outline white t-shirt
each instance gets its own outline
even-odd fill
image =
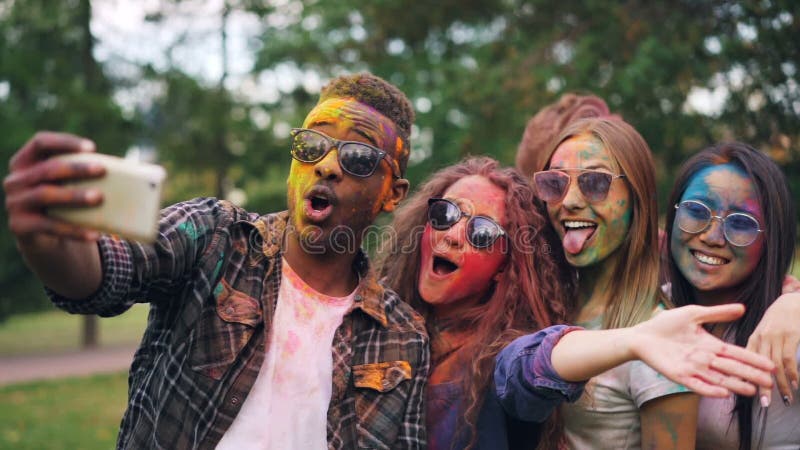
[[[567,442],[571,449],[641,449],[641,439],[640,408],[648,401],[672,394],[690,392],[688,388],[671,381],[641,361],[632,361],[622,364],[589,380],[580,399],[574,403],[565,403],[562,407]],[[601,317],[591,322],[581,325],[588,329],[601,329],[602,317]]]
[[[775,386],[772,392],[771,403],[766,412],[766,425],[765,430],[762,434],[763,411],[757,398],[754,402],[753,411],[753,430],[751,443],[753,449],[774,450],[796,450],[800,448],[800,390],[794,393],[794,401],[788,408],[784,405],[780,394]],[[738,429],[738,416],[731,413],[735,404],[734,396],[724,398],[713,398],[701,397],[699,406],[697,436],[697,450],[737,449],[739,440]],[[757,447],[758,441],[763,433],[763,439],[761,447]],[[800,362],[800,347],[796,355]]]
[[[254,385],[233,422],[217,446],[217,450],[238,449],[311,450],[328,448],[327,435],[327,414],[332,392],[332,357],[331,348],[334,334],[353,302],[353,294],[340,298],[326,296],[312,289],[283,260],[282,277],[275,314],[264,361]]]

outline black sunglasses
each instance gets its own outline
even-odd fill
[[[585,199],[593,203],[603,201],[607,196],[613,179],[624,177],[626,175],[619,175],[597,170],[587,169],[551,169],[535,173],[533,178],[536,191],[539,198],[548,203],[556,203],[564,199],[571,183],[573,177],[567,171],[578,171],[577,180],[579,188]]]
[[[386,152],[366,143],[354,141],[341,141],[314,130],[294,127],[291,131],[292,140],[291,145],[291,154],[294,159],[306,163],[315,163],[324,158],[335,147],[337,151],[339,165],[345,172],[358,177],[370,177],[376,170],[381,160],[385,158],[389,163],[395,178],[402,178],[396,161]]]
[[[506,235],[505,230],[496,222],[492,219],[488,217],[480,215],[471,215],[462,211],[454,202],[441,198],[430,198],[428,201],[428,221],[435,230],[445,230],[450,228],[460,221],[463,216],[469,218],[465,229],[468,242],[474,247],[479,249],[488,248],[500,237]]]

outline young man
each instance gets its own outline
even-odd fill
[[[422,319],[393,292],[379,285],[360,248],[361,234],[381,211],[391,212],[407,193],[409,183],[402,178],[409,153],[409,135],[414,113],[407,99],[398,89],[378,77],[364,74],[337,78],[323,88],[319,102],[292,136],[292,163],[288,180],[288,212],[260,216],[215,199],[195,199],[163,210],[158,241],[153,245],[124,241],[50,219],[40,212],[48,206],[98,204],[102,195],[56,185],[60,180],[102,176],[102,168],[81,164],[66,165],[47,157],[55,153],[92,151],[93,143],[75,136],[40,132],[12,158],[10,175],[5,180],[10,225],[24,258],[45,284],[55,304],[69,312],[107,316],[121,313],[137,301],[149,301],[151,309],[147,329],[131,368],[129,398],[118,439],[118,448],[245,448],[304,449],[339,448],[425,448],[423,400],[429,362],[428,343]]]

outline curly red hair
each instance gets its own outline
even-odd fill
[[[474,443],[477,417],[483,402],[483,396],[491,382],[497,353],[515,338],[554,324],[563,323],[576,307],[570,303],[574,298],[575,275],[563,256],[561,245],[527,179],[514,168],[501,168],[498,162],[488,157],[472,157],[435,173],[396,213],[392,225],[398,239],[384,246],[380,252],[381,273],[387,285],[426,317],[429,332],[434,335],[437,329],[429,307],[420,296],[417,285],[420,262],[420,248],[421,232],[427,220],[427,202],[429,198],[442,196],[447,189],[459,179],[472,175],[481,175],[505,191],[506,213],[505,229],[511,240],[509,248],[509,261],[486,298],[479,306],[465,313],[458,321],[460,326],[469,327],[474,337],[464,350],[465,354],[474,355],[465,380],[468,394],[465,420],[470,429]],[[553,442],[553,431],[541,441]]]

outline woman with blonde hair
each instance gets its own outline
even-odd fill
[[[546,156],[543,168],[533,176],[538,197],[545,202],[550,220],[561,241],[565,258],[578,274],[577,298],[570,300],[579,306],[568,314],[569,321],[589,329],[607,329],[633,326],[649,319],[662,308],[671,306],[659,289],[659,264],[655,169],[651,152],[646,142],[632,126],[619,119],[595,118],[574,122],[564,130]],[[588,383],[584,394],[576,403],[562,407],[567,439],[571,448],[693,448],[698,398],[686,388],[670,381],[641,361],[627,363],[594,377]]]

